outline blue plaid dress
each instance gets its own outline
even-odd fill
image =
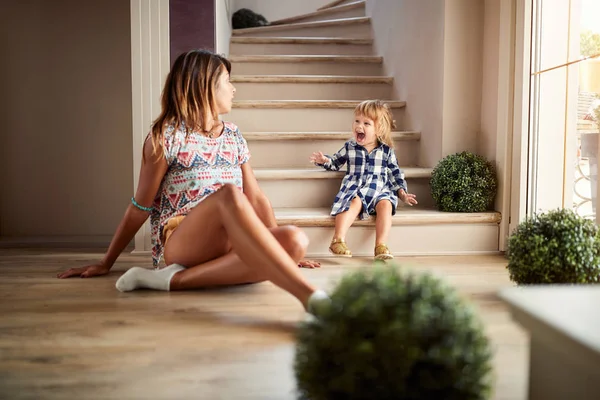
[[[358,196],[362,203],[363,207],[359,215],[360,219],[365,219],[374,214],[376,205],[380,200],[389,200],[392,205],[392,215],[395,214],[398,201],[397,192],[401,188],[407,191],[407,187],[403,172],[398,165],[394,150],[385,144],[381,143],[370,153],[362,146],[358,144],[353,140],[345,142],[345,146],[332,156],[327,155],[328,161],[323,164],[316,164],[330,171],[337,171],[346,163],[348,164],[346,173],[341,184],[340,189],[335,198],[331,213],[332,216],[348,210],[351,202],[354,197]]]

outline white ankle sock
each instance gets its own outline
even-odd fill
[[[320,312],[324,307],[328,307],[330,305],[331,301],[330,297],[325,291],[321,290],[315,290],[311,295],[308,300],[308,310],[307,308],[308,313],[318,316]]]
[[[169,291],[170,289],[170,282],[174,274],[185,269],[185,267],[177,264],[173,264],[160,270],[154,270],[138,267],[133,267],[120,277],[116,283],[116,287],[120,292],[125,292],[143,288],[158,290]]]

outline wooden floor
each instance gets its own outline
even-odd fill
[[[0,399],[15,399],[294,399],[294,382],[292,370],[294,326],[304,315],[299,303],[292,297],[269,283],[219,290],[171,293],[146,291],[119,293],[113,286],[123,270],[135,265],[148,266],[148,257],[123,255],[109,276],[103,278],[59,280],[53,277],[65,268],[84,265],[99,259],[100,253],[50,250],[0,250]],[[458,256],[454,257],[410,257],[397,259],[403,266],[420,271],[430,271],[445,278],[477,306],[495,348],[495,399],[525,400],[528,363],[528,337],[521,328],[512,322],[504,306],[496,297],[497,290],[511,286],[505,269],[506,261],[502,256]],[[327,288],[345,272],[370,264],[367,259],[325,259],[321,270],[302,270],[309,280]]]

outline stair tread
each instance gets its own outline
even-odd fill
[[[274,63],[283,62],[332,62],[355,63],[373,63],[380,64],[384,61],[382,56],[367,56],[345,55],[233,55],[228,58],[232,62],[259,62],[263,63],[268,62]]]
[[[392,225],[399,225],[422,224],[495,224],[501,222],[501,214],[495,211],[476,213],[452,213],[439,211],[435,209],[422,208],[418,206],[411,207],[407,206],[398,206],[396,215],[392,217]],[[335,219],[330,214],[330,208],[275,208],[274,212],[279,225],[314,226],[320,227],[330,226],[334,226]],[[353,224],[353,226],[375,225],[375,217],[364,220],[356,220]]]
[[[296,140],[300,139],[321,140],[346,140],[351,137],[351,133],[347,131],[332,131],[330,132],[244,132],[243,135],[248,140]],[[393,131],[391,137],[395,140],[420,140],[421,132],[417,131]]]
[[[369,23],[371,19],[368,17],[352,17],[348,18],[343,18],[319,21],[294,23],[281,25],[270,25],[250,28],[236,29],[232,29],[232,36],[234,36],[246,33],[265,32],[286,30],[295,29],[313,28],[335,26],[342,26],[347,25]]]
[[[338,44],[343,45],[347,44],[360,45],[373,45],[373,38],[356,38],[334,37],[271,37],[237,36],[231,38],[231,43],[242,44]]]
[[[296,21],[308,18],[320,16],[338,12],[346,11],[363,7],[366,5],[366,1],[362,0],[358,0],[347,4],[334,6],[324,9],[313,12],[273,21],[270,22],[270,25],[278,25],[285,24]]]
[[[278,108],[282,109],[299,108],[355,108],[362,100],[238,100],[233,102],[233,108]],[[385,100],[388,105],[392,108],[401,108],[406,106],[406,102],[402,101],[389,100]]]
[[[318,9],[318,10],[322,10],[338,6],[339,5],[345,1],[346,0],[335,0],[319,8]]]
[[[394,78],[390,76],[351,76],[329,75],[234,75],[230,78],[232,83],[369,83],[392,84]]]
[[[264,180],[273,180],[284,179],[288,180],[305,179],[341,179],[346,173],[345,169],[338,171],[328,171],[316,166],[310,167],[304,168],[293,167],[287,168],[256,168],[253,170],[257,179]],[[431,178],[432,168],[413,166],[399,166],[404,172],[406,179],[417,178]],[[310,155],[307,153],[307,165],[311,165],[308,159]]]

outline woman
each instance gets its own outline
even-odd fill
[[[218,116],[231,110],[235,89],[229,80],[231,66],[229,60],[208,51],[195,50],[179,55],[167,77],[162,95],[162,110],[144,144],[139,184],[105,256],[99,264],[69,270],[58,275],[60,279],[75,276],[88,277],[107,274],[121,252],[150,215],[152,229],[153,263],[156,268],[163,257],[167,268],[152,270],[136,267],[129,269],[117,282],[117,288],[123,292],[143,288],[159,290],[181,290],[259,282],[268,280],[295,296],[309,312],[328,301],[328,296],[308,283],[296,267],[304,255],[309,240],[297,227],[277,227],[270,203],[260,190],[248,161],[249,153],[246,141],[234,124],[220,121]]]

